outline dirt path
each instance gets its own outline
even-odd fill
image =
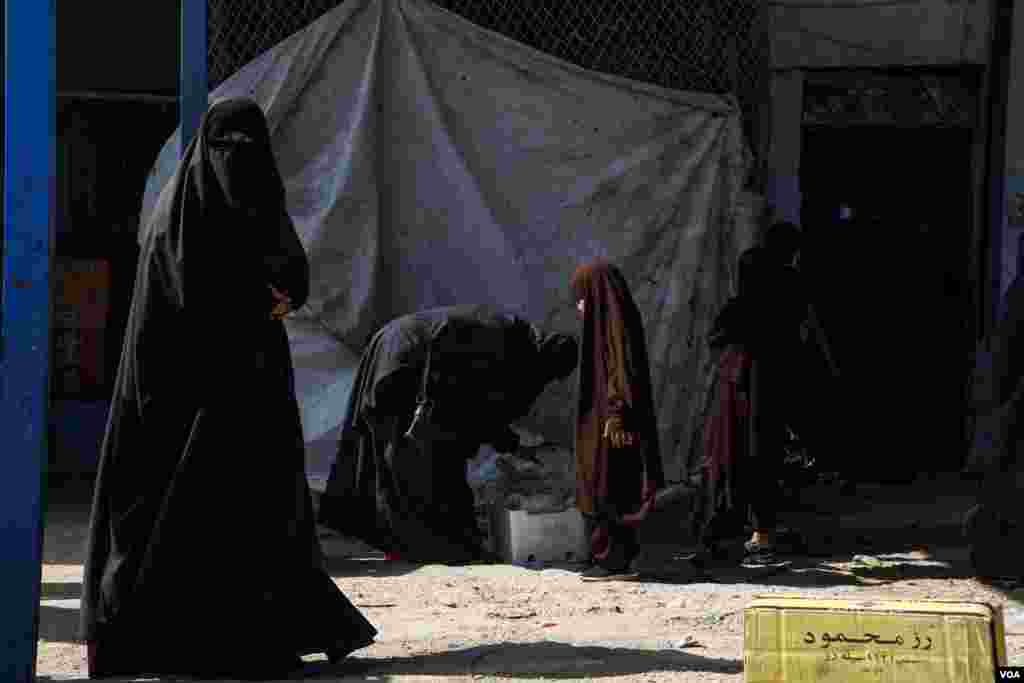
[[[406,681],[520,678],[539,680],[691,681],[740,683],[742,679],[742,608],[754,594],[770,592],[813,593],[821,596],[931,598],[992,601],[1006,606],[1010,663],[1024,664],[1024,593],[994,589],[968,578],[963,550],[940,548],[897,555],[882,555],[853,563],[851,556],[799,561],[786,573],[765,577],[739,570],[715,574],[715,582],[695,581],[686,563],[674,563],[675,579],[661,582],[588,584],[567,568],[531,569],[512,566],[447,567],[385,562],[376,554],[335,536],[323,539],[332,575],[345,594],[362,608],[381,633],[378,643],[354,656],[345,666],[333,670],[324,662],[311,662],[309,673],[321,680]],[[84,666],[76,634],[82,575],[81,546],[85,531],[84,509],[51,510],[46,536],[38,668],[40,680],[84,680]]]

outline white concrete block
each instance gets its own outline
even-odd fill
[[[584,561],[589,553],[584,520],[580,512],[575,507],[560,513],[547,513],[533,514],[520,510],[507,510],[496,504],[492,509],[491,531],[493,535],[495,551],[507,561],[513,563],[534,561],[542,562]]]

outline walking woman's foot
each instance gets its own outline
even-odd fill
[[[87,653],[86,656],[86,676],[91,680],[98,680],[112,677],[114,674],[104,669],[95,661],[94,651],[94,646],[90,644],[86,646]]]
[[[503,562],[503,558],[497,553],[486,550],[480,551],[474,561],[479,564],[500,564]]]
[[[638,581],[641,575],[627,567],[619,571],[612,571],[598,565],[595,565],[582,573],[581,577],[583,581],[588,582],[632,581]]]
[[[749,540],[744,543],[744,550],[747,555],[753,555],[765,553],[770,554],[775,554],[775,544],[762,541]]]
[[[786,560],[781,560],[776,554],[768,552],[763,552],[746,556],[740,565],[744,568],[751,569],[759,569],[782,568],[787,566],[791,563]]]
[[[86,662],[87,677],[92,680],[104,679],[128,675],[133,673],[130,666],[112,667],[107,658],[100,655],[101,650],[98,643],[89,640],[84,646]]]
[[[751,569],[774,568],[782,568],[787,566],[791,563],[785,560],[781,560],[777,555],[775,546],[761,543],[756,543],[749,541],[743,545],[746,553],[741,565],[744,568]]]
[[[360,643],[340,645],[330,649],[325,653],[331,665],[336,665],[342,662],[352,653],[370,646],[375,642],[374,639],[368,639]]]

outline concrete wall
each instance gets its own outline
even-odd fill
[[[773,4],[773,65],[775,69],[902,66],[931,66],[947,64],[982,63],[987,61],[991,0],[911,0],[901,3],[872,0],[780,0]]]
[[[992,0],[929,0],[900,2],[872,0],[780,0],[772,6],[772,90],[770,110],[766,117],[770,122],[771,138],[769,143],[767,194],[776,216],[799,222],[801,194],[798,177],[803,104],[802,72],[808,70],[844,68],[928,67],[986,63],[988,59]]]
[[[1015,8],[1010,80],[1009,84],[1006,139],[1006,167],[1005,174],[1007,205],[1007,220],[1004,234],[1002,288],[1004,292],[1018,273],[1021,260],[1024,256],[1020,248],[1021,240],[1024,235],[1024,3],[1017,2]]]
[[[786,220],[799,224],[802,198],[799,175],[802,137],[803,90],[804,76],[801,70],[775,71],[771,81],[771,118],[770,139],[768,145],[768,172],[767,192],[773,211],[773,219]]]

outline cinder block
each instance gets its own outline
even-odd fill
[[[586,559],[589,551],[584,520],[580,512],[575,508],[557,513],[539,513],[535,514],[520,510],[506,510],[503,505],[496,504],[491,507],[491,522],[490,526],[495,552],[509,562],[579,562]]]

